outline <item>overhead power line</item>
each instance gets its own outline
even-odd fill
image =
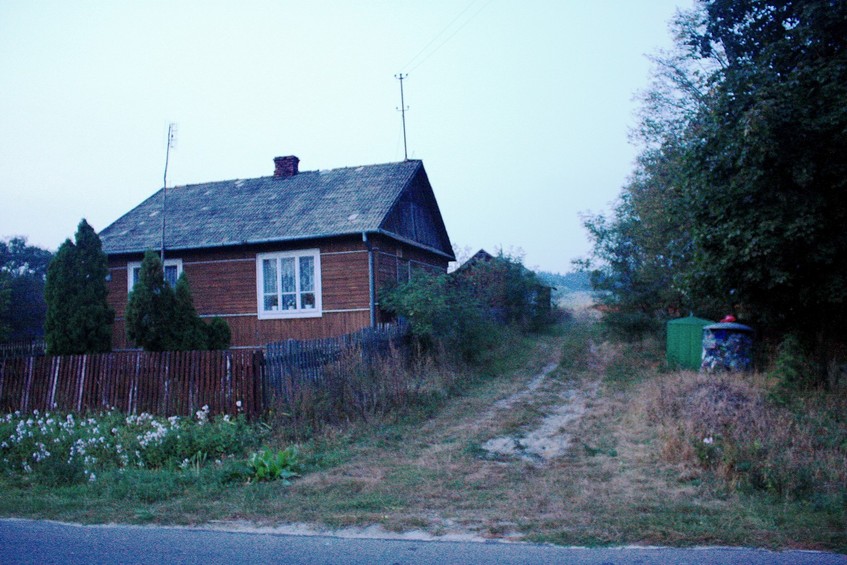
[[[464,15],[475,5],[479,4],[483,0],[471,0],[441,31],[437,34],[413,57],[401,68],[407,74],[418,68],[471,22],[475,19],[477,15],[485,9],[493,0],[489,0],[481,4],[478,9],[460,23],[458,23]]]

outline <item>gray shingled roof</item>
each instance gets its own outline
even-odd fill
[[[377,231],[395,203],[414,176],[424,170],[421,161],[412,161],[320,171],[305,171],[288,178],[267,177],[206,183],[169,188],[167,194],[166,248],[173,250],[205,248],[255,243],[297,240]],[[161,190],[100,232],[104,251],[108,254],[136,253],[161,247]]]

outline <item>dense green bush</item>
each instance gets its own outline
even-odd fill
[[[389,289],[382,294],[380,301],[382,308],[408,321],[412,334],[426,350],[441,348],[449,354],[454,354],[466,361],[474,361],[486,349],[496,343],[498,330],[494,317],[467,288],[457,283],[454,278],[446,274],[436,275],[420,272],[408,282]]]
[[[783,338],[778,347],[773,369],[771,373],[776,379],[778,384],[773,393],[773,398],[782,401],[789,401],[794,394],[802,390],[809,389],[819,382],[818,376],[820,372],[811,361],[798,337],[793,334],[788,334]]]
[[[499,321],[526,330],[538,330],[551,320],[551,288],[544,285],[535,273],[524,266],[519,259],[500,252],[497,256],[486,256],[468,261],[451,275],[457,285],[463,289]]]
[[[184,272],[180,276],[174,289],[165,280],[161,260],[155,252],[147,251],[142,262],[139,278],[129,296],[126,314],[128,338],[148,351],[180,351],[225,349],[230,346],[230,328],[221,318],[215,318],[208,324],[202,321],[195,310],[188,280]]]
[[[477,361],[483,352],[497,343],[506,325],[521,330],[537,330],[552,320],[549,287],[544,286],[533,272],[525,268],[518,259],[501,254],[497,257],[487,256],[478,260],[473,259],[451,274],[437,274],[418,272],[410,281],[385,290],[380,297],[380,304],[383,309],[409,322],[413,335],[425,349],[440,348],[447,352],[456,354],[465,361]]]

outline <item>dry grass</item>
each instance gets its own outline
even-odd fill
[[[678,373],[653,380],[644,390],[647,416],[659,425],[662,439],[662,455],[667,461],[688,467],[694,475],[701,470],[711,470],[734,487],[750,487],[791,499],[827,496],[843,497],[847,490],[847,400],[840,394],[815,393],[798,397],[794,406],[775,401],[771,392],[775,385],[762,375],[723,375],[713,376]]]

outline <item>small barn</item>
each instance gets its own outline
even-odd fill
[[[334,337],[380,323],[386,318],[377,303],[378,290],[387,283],[407,280],[416,269],[446,273],[448,262],[456,258],[423,163],[419,160],[326,170],[300,171],[297,156],[276,157],[273,176],[202,183],[159,190],[99,233],[109,264],[109,302],[116,312],[113,340],[115,350],[134,348],[127,340],[124,319],[128,295],[137,279],[144,251],[164,249],[165,276],[173,285],[181,273],[186,273],[197,310],[202,318],[220,317],[230,325],[233,347],[254,348],[279,340]]]

